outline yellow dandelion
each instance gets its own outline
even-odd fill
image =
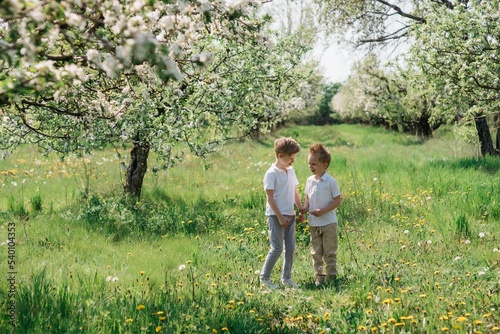
[[[388,305],[393,304],[394,302],[394,300],[390,298],[386,298],[388,299],[384,299],[382,302],[383,304]]]
[[[155,313],[158,315],[161,315],[165,313],[163,311],[159,311]]]
[[[164,321],[168,318],[165,316],[160,316],[159,319],[160,321]]]
[[[449,328],[447,327],[443,327],[442,326],[441,331],[449,331]]]
[[[237,305],[241,305],[240,306],[244,304],[244,302],[243,301],[239,301],[237,304]]]
[[[440,316],[439,319],[442,320],[448,320],[448,316],[444,315],[442,316]]]
[[[378,328],[376,327],[372,327],[371,330],[372,333],[376,333],[378,330]]]
[[[422,298],[426,298],[427,297],[426,294],[420,294],[419,297]]]
[[[219,333],[218,332],[217,329],[213,328],[215,329],[212,329],[212,333],[215,334]]]
[[[145,273],[145,271],[140,271],[140,275],[143,276]]]
[[[133,321],[133,319],[132,318],[128,318],[124,321],[127,323],[132,323]]]
[[[462,326],[458,325],[453,325],[453,328],[457,330],[461,330],[462,328]]]
[[[467,317],[463,316],[459,316],[456,320],[458,322],[463,322],[467,320]]]
[[[366,327],[362,325],[361,324],[358,328],[358,330],[363,331],[367,330],[366,329]]]
[[[484,314],[483,317],[483,318],[487,318],[492,316],[492,313],[486,313],[488,314]]]
[[[157,333],[161,331],[162,327],[161,326],[157,326],[155,329],[156,334]]]
[[[405,323],[403,322],[398,322],[393,325],[396,327],[400,327],[405,325]]]
[[[366,312],[366,314],[370,315],[373,314],[373,310],[369,309],[367,309]]]
[[[141,310],[145,309],[146,308],[145,305],[141,305],[143,304],[139,305],[135,308],[140,311]]]
[[[398,321],[395,320],[397,319],[392,318],[388,319],[388,322],[392,324],[394,324]]]
[[[228,328],[226,327],[222,327],[221,330],[224,331],[228,331]]]
[[[492,326],[492,331],[496,331],[494,332],[499,331],[500,331],[500,327],[496,326],[494,326],[493,328]]]
[[[474,320],[474,322],[472,322],[476,325],[478,325],[482,324],[482,321],[480,320]]]

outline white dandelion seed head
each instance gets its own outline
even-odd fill
[[[119,278],[115,276],[115,277],[112,278],[113,283],[114,282],[116,282],[120,279]]]
[[[181,271],[184,271],[186,269],[186,265],[182,264],[181,264],[178,269]]]
[[[427,197],[426,198],[427,201],[431,200],[431,197],[429,196]]]
[[[405,234],[409,234],[409,230],[405,230],[404,233]]]
[[[463,242],[467,245],[470,244],[471,241],[468,239]]]
[[[373,178],[373,182],[375,182],[379,179],[376,177],[375,177]]]
[[[493,252],[497,253],[495,252],[500,252],[499,248],[494,247],[496,248],[493,249]]]
[[[260,273],[260,270],[256,270],[254,273],[256,274],[254,275],[260,275],[261,271]]]
[[[428,245],[432,244],[432,242],[433,241],[429,240],[427,242]]]
[[[485,271],[479,271],[478,274],[478,276],[484,276],[485,275]]]
[[[110,282],[112,280],[112,276],[107,276],[106,279],[107,282]]]
[[[456,256],[454,259],[454,261],[457,261],[461,259],[461,257],[460,256]]]
[[[485,237],[485,233],[484,232],[480,232],[479,235],[480,238],[484,238]]]

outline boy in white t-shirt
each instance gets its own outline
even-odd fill
[[[310,146],[308,158],[309,168],[313,175],[308,178],[306,182],[305,191],[306,196],[303,213],[309,211],[308,220],[311,244],[311,252],[315,274],[315,284],[320,286],[323,282],[332,280],[336,277],[337,271],[336,267],[337,261],[338,237],[338,222],[336,212],[341,203],[341,195],[337,181],[326,172],[331,160],[330,152],[321,144],[315,144]],[[326,264],[326,275],[324,270]]]
[[[270,249],[268,253],[260,275],[260,283],[272,289],[278,288],[271,280],[271,273],[273,268],[283,251],[283,245],[285,250],[283,269],[281,280],[286,287],[297,288],[297,284],[291,279],[292,268],[295,252],[295,216],[294,203],[299,211],[303,210],[302,202],[297,188],[298,184],[298,180],[292,166],[296,157],[300,150],[300,146],[296,141],[291,138],[285,138],[283,137],[276,140],[274,144],[274,148],[276,160],[267,171],[264,177],[264,189],[266,193],[266,213],[270,244]]]

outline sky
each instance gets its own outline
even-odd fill
[[[355,59],[354,54],[346,47],[342,47],[336,44],[333,44],[323,51],[321,47],[318,47],[316,51],[320,60],[321,67],[323,68],[325,78],[331,83],[338,82],[344,82],[349,76],[351,67]]]

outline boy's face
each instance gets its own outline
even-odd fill
[[[312,174],[318,177],[321,177],[325,172],[328,166],[328,162],[320,162],[317,156],[313,154],[308,156],[308,161],[309,169],[311,170]]]
[[[276,162],[277,167],[281,169],[285,169],[289,167],[293,164],[298,153],[292,154],[293,155],[288,155],[281,153],[279,153],[277,157],[277,164]]]

